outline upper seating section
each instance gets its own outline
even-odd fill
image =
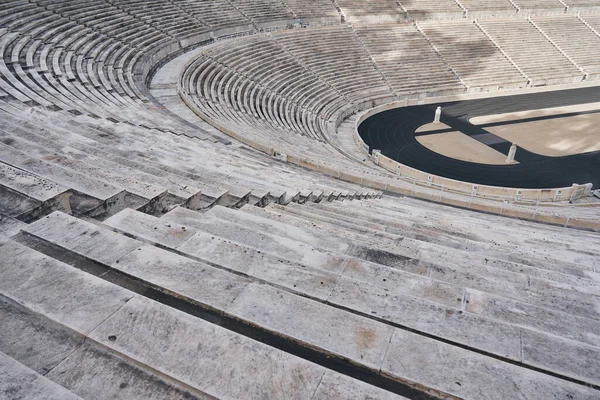
[[[600,15],[585,15],[581,17],[581,20],[589,27],[599,36],[600,36]]]
[[[593,0],[560,0],[565,3],[569,10],[588,12],[591,11],[597,11],[600,9],[600,5],[597,1]]]
[[[489,38],[479,28],[476,24],[459,21],[438,21],[434,22],[422,22],[418,24],[425,35],[436,48],[444,59],[458,75],[462,82],[469,87],[518,87],[526,85],[526,79]]]
[[[396,93],[417,93],[425,91],[432,93],[455,93],[465,90],[463,86],[447,64],[436,52],[429,42],[416,28],[413,24],[404,23],[391,25],[367,25],[354,27],[359,38]]]
[[[493,10],[488,2],[464,2],[462,9],[457,2],[399,1],[295,0],[279,1],[173,0],[13,0],[0,3],[0,96],[4,113],[15,116],[41,109],[46,118],[63,118],[74,124],[108,121],[118,127],[107,134],[118,136],[129,126],[132,133],[174,134],[209,142],[228,140],[213,129],[213,135],[165,112],[145,87],[148,75],[164,56],[177,54],[186,47],[232,36],[250,36],[239,42],[222,40],[222,45],[207,47],[203,58],[194,61],[186,89],[199,96],[194,103],[223,124],[223,129],[265,139],[267,149],[279,147],[331,166],[341,175],[341,170],[362,171],[363,154],[346,157],[332,144],[323,143],[341,119],[360,108],[395,98],[420,98],[434,94],[451,94],[484,89],[493,81],[493,88],[523,83],[517,69],[531,60],[511,55],[513,43],[495,45],[467,17],[453,23],[438,22],[445,30],[443,37],[423,36],[417,24],[395,23],[406,18],[452,18],[476,10]],[[536,79],[536,74],[545,75],[544,64],[529,65],[526,75],[536,84],[562,82],[578,72],[576,67],[557,69],[558,58],[570,63],[539,31],[533,51],[537,58],[545,58],[545,48],[555,51],[548,59],[550,79]],[[95,184],[66,181],[106,200],[123,189],[130,170],[125,168],[116,178],[103,169],[95,172],[110,184],[107,190],[96,190]],[[178,191],[166,180],[147,177],[150,190],[137,187],[138,195],[150,195],[167,186],[181,197],[194,195]],[[375,16],[374,22],[394,21],[395,25],[350,26],[342,23],[337,5],[348,21],[364,21],[365,15]],[[60,148],[52,147],[84,181],[87,172],[84,161],[77,163]],[[233,189],[214,187],[218,180],[206,178],[206,193],[215,194]],[[558,20],[549,37],[573,30]],[[594,35],[579,35],[577,41],[596,47]],[[526,20],[509,19],[503,29],[508,32]],[[562,50],[576,62],[586,54],[570,55],[565,43]],[[37,171],[41,174],[54,168],[41,162]],[[388,178],[388,174],[371,167],[367,172]],[[591,13],[584,18],[590,26],[598,25]],[[26,144],[17,141],[21,154],[28,154]],[[48,157],[41,147],[36,147],[38,157]],[[225,182],[230,170],[216,175]],[[460,50],[466,48],[471,57],[461,57]],[[82,145],[77,157],[89,149]],[[161,168],[160,164],[151,171],[154,176]],[[10,125],[15,131],[19,124],[13,120]],[[3,132],[12,140],[11,132]]]
[[[251,24],[249,19],[230,3],[220,0],[170,0],[176,5],[195,18],[201,21],[212,29],[240,26]]]
[[[467,17],[475,18],[480,17],[511,16],[517,14],[517,8],[508,0],[460,0],[459,3],[467,12]]]
[[[336,26],[311,29],[310,35],[301,30],[295,30],[273,34],[273,36],[281,46],[310,70],[321,78],[330,83],[332,87],[351,100],[367,97],[375,97],[390,94],[389,89],[383,77],[371,61],[368,54],[361,45],[349,27],[343,26]]]
[[[383,0],[379,1],[361,0],[336,0],[336,3],[339,7],[347,22],[353,23],[358,22],[370,23],[393,22],[398,22],[405,19],[405,10],[400,7],[395,0]]]
[[[559,83],[569,83],[581,81],[583,77],[583,73],[564,55],[530,22],[526,20],[507,20],[481,20],[480,25],[483,29],[492,39],[523,72],[531,81],[533,86]]]
[[[592,48],[600,48],[600,37],[581,20],[577,17],[548,17],[544,18],[532,18],[535,25],[541,29],[553,42],[559,48],[578,66],[591,75],[598,75],[600,72],[600,60],[595,52],[589,50]]]
[[[399,3],[407,13],[408,17],[415,20],[424,19],[446,19],[463,18],[465,11],[455,0],[399,0]]]
[[[270,120],[276,125],[281,125],[299,131],[304,131],[295,124],[305,122],[306,112],[327,119],[340,107],[338,94],[324,82],[312,74],[270,37],[264,34],[238,41],[238,46],[215,46],[202,53],[204,57],[210,59],[210,63],[218,63],[218,68],[226,67],[230,73],[224,76],[207,72],[208,62],[202,66],[204,71],[193,84],[197,87],[199,93],[205,97],[220,96],[232,107],[241,107],[245,113]],[[277,67],[273,70],[264,68],[265,64]],[[213,84],[220,85],[221,89],[212,90]],[[314,132],[314,137],[320,137]]]
[[[555,14],[564,13],[566,9],[565,4],[559,0],[513,0],[512,3],[519,8],[519,13],[527,15],[528,14]]]
[[[283,1],[286,5],[298,18],[303,19],[311,20],[315,19],[335,22],[336,21],[340,21],[340,16],[333,3],[331,0],[285,0]]]
[[[256,23],[265,23],[280,20],[292,20],[296,19],[296,15],[282,2],[278,0],[231,0],[231,4],[245,16]]]
[[[207,30],[207,27],[200,19],[196,18],[173,3],[160,0],[106,0],[120,9],[129,14],[176,38],[183,38],[195,35],[199,33]]]

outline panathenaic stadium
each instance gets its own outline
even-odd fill
[[[600,400],[600,47],[600,0],[0,0],[0,399],[242,399],[409,399]]]

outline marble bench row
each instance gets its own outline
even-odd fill
[[[218,398],[307,398],[354,397],[401,398],[389,393],[190,315],[154,301],[46,256],[13,241],[3,239],[0,245],[5,256],[0,262],[6,278],[0,285],[0,311],[3,315],[2,352],[66,389],[62,392],[46,380],[33,379],[28,383],[24,374],[22,385],[12,388],[18,393],[35,393],[36,384],[46,390],[50,388],[63,395],[69,391],[84,398],[112,395],[116,398],[182,398],[210,396]]]
[[[70,202],[83,195],[89,195],[89,200],[74,208],[77,214],[83,213],[102,204],[111,203],[113,198],[123,196],[124,189],[143,204],[157,198],[169,203],[165,195],[173,197],[193,208],[204,208],[216,203],[234,205],[248,201],[265,204],[269,201],[285,202],[362,198],[378,196],[378,192],[366,190],[312,174],[290,171],[290,167],[278,166],[272,162],[257,169],[257,159],[265,156],[242,157],[235,151],[224,152],[215,148],[195,148],[194,143],[189,143],[191,151],[202,151],[206,153],[205,162],[212,159],[222,162],[226,153],[230,162],[216,169],[211,167],[210,163],[196,164],[191,173],[185,171],[192,167],[181,160],[181,154],[176,154],[168,144],[174,140],[165,136],[158,164],[152,162],[139,151],[133,159],[129,151],[116,148],[113,141],[102,138],[107,134],[120,136],[123,143],[130,142],[140,150],[157,151],[152,132],[136,131],[127,126],[120,129],[109,122],[95,128],[88,125],[58,122],[53,126],[47,118],[28,120],[25,126],[20,118],[5,114],[2,135],[6,144],[2,144],[3,162],[50,180],[59,180],[63,186],[78,192]],[[269,182],[259,178],[265,168],[287,170],[288,179],[273,177]],[[180,168],[171,167],[166,175],[164,163],[170,159],[172,163],[179,164]],[[8,213],[12,216],[20,216],[28,209]],[[66,153],[61,141],[70,142],[70,148]],[[11,111],[8,104],[4,108]],[[35,213],[28,218],[35,218]]]
[[[442,95],[460,93],[465,89],[451,69],[435,51],[426,39],[416,28],[413,24],[392,24],[377,26],[355,26],[354,31],[397,94],[421,92],[425,91]]]
[[[338,277],[332,271],[339,270],[341,262],[327,264],[330,272],[272,256],[269,252],[229,240],[218,234],[204,231],[188,217],[184,226],[170,218],[159,219],[129,210],[106,221],[107,225],[146,242],[177,250],[177,254],[146,245],[57,212],[25,228],[27,234],[125,273],[176,295],[244,320],[268,330],[353,361],[377,371],[381,369],[403,383],[412,381],[439,391],[459,396],[481,390],[492,393],[505,377],[500,375],[478,382],[467,378],[473,371],[469,368],[454,372],[466,380],[460,379],[461,385],[435,382],[447,374],[440,373],[448,364],[439,362],[422,364],[418,368],[425,371],[426,379],[404,374],[417,366],[402,361],[401,374],[394,370],[400,366],[390,360],[401,355],[406,360],[412,350],[400,341],[408,336],[427,346],[452,354],[450,364],[473,365],[465,360],[508,371],[511,380],[520,379],[512,375],[524,373],[537,382],[550,379],[552,390],[562,390],[573,385],[474,352],[430,339],[432,334],[477,348],[484,342],[480,335],[503,332],[505,338],[499,342],[497,337],[493,346],[506,352],[510,347],[510,329],[516,329],[516,341],[525,343],[522,355],[515,349],[519,361],[586,381],[593,380],[593,372],[581,367],[582,363],[593,369],[593,362],[589,363],[595,347],[561,339],[536,331],[475,315],[448,305],[442,306],[396,291],[389,294],[391,302],[406,302],[401,315],[382,307],[387,300],[382,297],[383,288],[360,280],[360,275]],[[434,325],[415,322],[410,315],[424,313],[431,319],[438,313],[443,317],[445,331],[432,331]],[[544,346],[564,349],[560,362],[544,357]],[[416,332],[429,332],[429,337],[416,335],[394,327],[394,320]],[[370,344],[361,343],[355,335],[366,330],[372,331]],[[327,323],[338,319],[346,321],[342,329]],[[575,351],[585,357],[584,361],[569,358]],[[455,301],[456,294],[447,292],[448,301]],[[113,251],[109,256],[101,246],[110,246]],[[206,221],[212,225],[219,230],[217,221]],[[408,285],[407,290],[417,292],[416,287]],[[303,294],[307,299],[298,298],[294,293]],[[104,244],[94,246],[94,238]],[[378,313],[365,312],[365,306]],[[356,329],[348,329],[349,320]],[[511,359],[511,354],[501,354]]]
[[[548,0],[515,0],[511,1],[475,0],[455,1],[451,0],[437,1],[432,0],[408,1],[381,0],[377,1],[359,0],[335,0],[346,20],[352,23],[368,23],[372,24],[398,22],[409,20],[424,20],[431,19],[440,20],[468,18],[490,18],[541,15],[560,15],[566,12],[573,13],[583,12],[592,13],[598,12],[598,5],[592,0],[581,1],[577,0],[570,1]]]

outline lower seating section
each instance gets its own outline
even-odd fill
[[[42,389],[47,392],[39,394],[44,398],[100,398],[108,396],[121,399],[144,398],[278,398],[327,398],[352,395],[375,398],[400,399],[394,395],[181,311],[44,255],[13,241],[3,239],[0,245],[4,255],[0,263],[6,274],[0,287],[0,311],[3,317],[2,359],[3,376],[20,371],[19,378],[0,385],[5,394],[26,396]],[[205,278],[212,272],[223,287],[218,296],[207,300],[218,309],[226,306],[250,284],[249,280],[191,260],[183,260],[180,266],[203,272]],[[139,242],[100,228],[93,231],[113,244],[105,249],[113,253],[113,262],[134,265],[136,256],[148,256],[153,250]],[[99,267],[111,264],[110,258],[94,256],[93,252],[82,251],[83,263],[93,263]],[[156,260],[172,262],[179,257],[159,250]],[[209,288],[210,281],[194,279],[198,289]],[[56,215],[52,220],[65,227]]]
[[[454,22],[439,22],[420,22],[418,26],[445,60],[453,69],[461,80],[468,88],[479,87],[521,87],[526,85],[526,79],[504,54],[474,23]]]
[[[20,234],[0,240],[4,278],[0,283],[0,311],[5,329],[0,345],[5,361],[31,369],[30,375],[44,371],[46,386],[56,384],[83,398],[111,392],[118,398],[135,398],[144,387],[158,386],[157,396],[208,395],[220,398],[292,398],[315,392],[319,398],[391,398],[421,398],[425,393],[476,399],[481,392],[493,400],[519,397],[592,399],[597,395],[599,342],[598,274],[595,270],[600,242],[596,234],[511,220],[399,197],[357,202],[337,202],[324,205],[246,207],[236,210],[218,205],[201,212],[178,207],[159,217],[126,208],[101,223],[92,223],[57,211],[23,227]],[[351,375],[356,371],[374,387],[328,368],[336,364]],[[133,375],[139,376],[120,395],[118,388]],[[155,370],[162,374],[150,382]]]
[[[564,55],[530,22],[526,20],[510,20],[481,20],[480,25],[483,29],[494,41],[521,70],[532,82],[533,86],[557,83],[569,83],[583,80],[583,73]]]
[[[353,27],[359,38],[396,93],[417,93],[425,91],[438,94],[457,93],[464,88],[446,62],[438,55],[425,37],[417,30],[413,24],[396,24],[392,25],[369,25]]]

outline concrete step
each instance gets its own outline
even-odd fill
[[[138,249],[134,250],[110,264],[106,264],[107,268],[126,274],[161,290],[164,293],[170,293],[175,297],[206,308],[215,309],[219,314],[224,313],[247,323],[253,323],[242,312],[228,311],[231,305],[241,306],[245,300],[234,302],[247,288],[249,280],[242,279],[239,275],[225,272],[152,246],[141,245]],[[338,318],[346,322],[338,327],[339,332],[329,336],[320,348],[330,357],[335,353],[339,357],[353,359],[355,363],[362,364],[370,368],[377,374],[382,361],[392,328],[349,313],[329,308],[331,315],[341,314]],[[68,224],[86,225],[91,229],[95,229],[88,223],[66,215],[57,213],[57,219],[53,215],[49,220],[55,220],[48,225],[58,234]],[[349,323],[354,323],[358,332],[387,331],[378,341],[366,343],[357,342],[354,332],[346,330]],[[264,293],[263,296],[273,296],[276,292],[289,298],[288,306],[294,304],[296,296],[290,293],[278,291],[270,286],[255,282],[253,293]],[[310,330],[300,338],[311,343],[311,348],[322,342]],[[95,230],[97,241],[114,234],[107,229]],[[52,233],[42,228],[38,237],[52,243]],[[288,334],[285,330],[278,330],[273,327],[267,327],[277,335]],[[101,258],[88,251],[93,261],[102,262]],[[43,223],[37,222],[31,226],[34,230]],[[71,251],[69,244],[65,242],[63,249]],[[75,250],[82,255],[88,256],[84,250]],[[289,316],[293,315],[292,310],[288,308]],[[326,311],[327,306],[320,306]],[[344,349],[347,344],[350,348]]]
[[[391,281],[392,277],[399,282],[404,282],[396,288],[404,293],[446,305],[455,305],[457,297],[461,297],[465,288],[446,284],[417,274],[408,273],[403,271],[367,261],[338,252],[332,252],[323,246],[318,247],[300,240],[292,234],[294,227],[289,227],[287,232],[280,231],[277,223],[267,219],[253,218],[249,215],[221,207],[216,207],[202,214],[182,208],[178,208],[165,215],[163,219],[173,221],[202,230],[231,241],[258,249],[262,252],[303,265],[351,277],[356,280],[371,281],[386,278]],[[310,233],[304,233],[304,237],[311,237]],[[299,229],[294,231],[299,234]]]
[[[486,352],[521,362],[523,327],[536,329],[543,325],[564,337],[578,339],[593,346],[586,350],[586,344],[572,344],[573,348],[579,348],[583,351],[591,351],[600,344],[592,332],[600,326],[597,322],[563,313],[548,316],[547,311],[523,304],[521,308],[529,311],[529,318],[521,318],[518,325],[494,319],[482,318],[486,313],[464,313],[463,309],[472,307],[476,310],[484,305],[481,300],[471,306],[461,297],[462,291],[455,291],[455,305],[450,307],[436,306],[432,303],[408,296],[396,288],[404,283],[399,276],[388,284],[373,284],[365,281],[359,282],[342,275],[321,281],[327,290],[324,298],[317,292],[306,290],[305,286],[299,287],[303,294],[335,304],[342,308],[357,311],[366,316],[377,318],[383,321],[396,323],[414,330],[438,337]],[[215,236],[202,235],[192,237],[176,249],[184,254],[191,255],[198,253],[196,249],[204,247],[213,247]],[[157,223],[147,216],[131,211],[128,216],[119,220],[120,230],[130,234],[135,231],[124,228],[139,216],[151,223]],[[562,360],[562,366],[556,370],[576,376],[577,362],[572,360]],[[229,262],[233,258],[243,260],[247,265],[247,251],[243,253],[231,246]],[[570,319],[586,332],[583,336],[571,329],[565,329],[563,324]],[[222,258],[213,259],[211,255],[199,251],[205,261],[227,265]],[[266,281],[270,283],[281,284],[281,278],[270,275]],[[442,286],[437,289],[443,292],[440,296],[448,295],[447,290],[453,290]],[[203,221],[208,225],[221,225],[218,221]],[[554,337],[548,336],[541,340],[552,342]],[[187,219],[185,224],[194,226],[193,220]],[[262,261],[269,266],[269,258],[262,257]],[[536,322],[536,319],[545,315],[543,322]],[[150,224],[147,231],[154,232]],[[338,282],[332,289],[331,282]],[[179,226],[172,225],[177,231]],[[294,286],[293,291],[300,290]],[[511,319],[507,315],[504,320]]]
[[[325,269],[320,269],[292,262],[284,258],[270,254],[255,247],[248,246],[241,242],[237,242],[214,234],[201,231],[197,232],[193,223],[188,224],[184,221],[177,222],[172,220],[152,217],[132,210],[125,210],[104,222],[106,226],[142,241],[175,251],[187,257],[202,261],[218,267],[287,288],[299,293],[326,300],[337,281],[339,272],[342,266],[339,262],[334,262]]]
[[[512,256],[513,245],[504,247],[495,242],[489,243],[469,238],[460,231],[456,232],[448,231],[447,237],[444,233],[444,228],[436,224],[427,229],[414,226],[419,224],[419,219],[404,216],[404,219],[393,217],[382,219],[377,218],[379,212],[355,203],[315,207],[310,205],[312,213],[320,215],[330,219],[344,221],[355,226],[366,227],[374,231],[399,235],[423,242],[421,251],[428,249],[442,253],[451,251],[454,255],[454,263],[467,265],[478,264],[483,257],[485,266],[496,267],[509,270],[508,280],[511,272],[516,273],[524,273],[533,277],[562,283],[568,286],[573,285],[588,288],[597,293],[599,283],[592,280],[581,279],[581,273],[580,269],[567,268],[566,263],[552,262],[546,258],[538,259],[533,251],[529,252],[534,256]],[[558,269],[572,274],[554,272],[557,264],[564,267]],[[471,229],[468,236],[474,236],[475,229]],[[592,272],[589,277],[596,277]],[[521,247],[527,247],[525,242]],[[454,239],[447,238],[454,235]],[[450,247],[449,251],[443,248]]]
[[[320,382],[326,374],[333,374],[332,378],[386,398],[399,398],[334,372],[312,363],[139,295],[45,256],[32,257],[32,251],[12,242],[4,242],[2,247],[8,257],[2,261],[2,266],[8,274],[0,289],[0,294],[87,338],[102,347],[171,379],[197,393],[220,398],[276,398],[282,395],[286,398],[311,398],[319,388]],[[77,290],[66,290],[65,286],[76,284]],[[39,261],[46,262],[46,268],[39,268]]]
[[[476,251],[485,250],[490,257],[506,259],[511,262],[551,269],[557,265],[585,270],[586,258],[590,261],[594,256],[595,243],[599,240],[592,236],[589,241],[579,241],[580,236],[564,230],[557,231],[555,227],[522,221],[503,219],[500,225],[496,219],[473,213],[458,214],[450,207],[438,207],[437,211],[426,211],[427,205],[420,207],[409,207],[403,204],[406,199],[395,199],[395,201],[387,201],[336,205],[335,207],[322,207],[331,212],[339,213],[359,219],[385,225],[388,230],[399,229],[403,231],[414,231],[422,240],[436,242],[438,238],[445,241],[454,237],[459,249],[461,245],[463,250]],[[548,251],[548,246],[555,246],[553,252]],[[557,257],[556,251],[561,251],[561,257]],[[453,218],[451,214],[456,214],[458,218]],[[514,245],[518,240],[519,246]]]
[[[476,264],[462,266],[448,261],[452,253],[428,253],[417,248],[404,246],[405,239],[378,233],[370,234],[356,232],[348,227],[341,227],[334,221],[329,221],[304,211],[303,207],[292,208],[271,205],[264,209],[253,207],[245,207],[240,211],[283,223],[282,227],[292,225],[310,232],[314,237],[311,242],[321,241],[329,246],[331,242],[336,242],[331,248],[348,255],[418,274],[426,275],[434,279],[499,295],[550,309],[554,309],[592,319],[600,319],[594,305],[598,296],[581,291],[573,292],[573,288],[566,288],[556,284],[549,286],[547,281],[537,286],[530,284],[536,281],[522,274],[510,273]]]
[[[35,372],[82,398],[109,398],[121,400],[138,399],[158,400],[167,398],[181,400],[197,397],[197,393],[192,394],[190,390],[143,366],[125,358],[75,333],[65,326],[49,319],[40,312],[33,311],[0,295],[0,317],[3,323],[3,334],[0,340],[0,351],[5,352]],[[30,399],[28,396],[18,397],[8,396],[7,399],[19,398]],[[46,399],[48,395],[44,391],[39,399]]]
[[[5,215],[0,214],[0,236],[4,236],[9,237],[13,236],[20,232],[21,229],[27,225],[20,221]]]
[[[0,351],[0,397],[8,399],[23,399],[40,400],[44,399],[51,400],[74,400],[82,398],[70,392],[66,389],[23,365]]]
[[[378,346],[365,348],[360,338],[368,332],[361,329],[366,321],[358,325],[356,331],[348,328],[348,322],[353,320],[362,321],[359,316],[343,315],[347,313],[337,309],[330,309],[326,305],[306,299],[294,298],[291,293],[259,284],[252,284],[245,288],[225,312],[270,330],[276,330],[279,334],[288,335],[313,346],[317,346],[337,354],[341,354],[352,357],[360,357],[362,363],[370,363],[367,348],[371,348],[374,352]],[[202,276],[196,276],[192,274],[182,273],[186,268],[180,263],[174,262],[173,255],[163,250],[158,249],[153,253],[145,249],[139,250],[133,250],[122,258],[113,262],[111,269],[122,269],[128,274],[144,281],[148,278],[148,282],[154,286],[162,287],[180,298],[194,300],[202,290],[198,291],[198,284],[203,281]],[[156,357],[149,356],[127,337],[125,345],[120,342],[122,333],[113,333],[123,329],[124,335],[130,335],[132,328],[137,331],[136,327],[129,327],[127,320],[117,318],[112,324],[108,322],[109,327],[103,333],[97,334],[99,338],[110,336],[111,332],[117,336],[116,343],[121,346],[125,346],[127,355],[131,356],[129,352],[133,352],[138,356],[149,357],[156,361]],[[506,365],[517,369],[517,371],[510,371],[512,379],[521,379],[512,377],[512,375],[523,374],[528,375],[528,379],[532,379],[542,386],[546,385],[545,380],[549,377],[538,372],[527,370],[496,360],[462,349],[465,354],[461,355],[472,361],[474,357],[478,362],[486,362],[479,359],[490,360],[492,364],[488,368],[495,364],[493,370],[504,369]],[[353,335],[360,335],[353,340],[343,338],[344,333],[332,334],[330,321],[339,318],[345,321],[344,332],[349,332]],[[138,307],[144,308],[145,312],[150,312],[143,301],[138,304],[137,298],[123,307],[129,315],[139,313]],[[406,379],[404,375],[396,373],[397,365],[391,365],[391,369],[381,369],[385,374],[394,377],[401,382],[420,382]],[[370,345],[378,343],[377,337],[379,328],[375,329],[378,324],[374,325],[368,333]],[[383,347],[387,349],[387,354],[392,354],[396,351],[402,352],[403,350],[392,349],[385,345],[389,339],[381,339]],[[450,389],[450,394],[457,390],[450,385],[432,387],[438,390]],[[431,363],[424,367],[428,375],[431,368],[445,367]],[[490,383],[490,379],[482,380],[485,384],[498,385],[498,376]],[[568,382],[556,381],[551,386],[555,391],[558,382],[561,388]],[[304,328],[297,328],[297,320],[305,321]],[[577,385],[567,384],[574,386],[568,388],[569,392],[583,387]],[[161,252],[166,253],[164,261],[157,261],[163,258],[157,255]],[[452,360],[451,363],[459,362],[471,365],[466,359],[462,361]],[[147,331],[156,332],[158,328],[146,327]],[[185,325],[185,321],[178,321],[177,326]],[[117,315],[121,314],[121,310],[108,320],[110,321]],[[354,346],[359,346],[359,353],[352,353],[356,351]],[[313,324],[305,322],[317,318]],[[152,320],[161,319],[164,323],[164,319],[155,316]],[[420,336],[423,340],[432,341],[431,339]],[[187,352],[191,350],[188,346],[184,346]],[[203,304],[204,300],[199,298],[198,302]],[[325,326],[319,321],[327,321]],[[169,325],[174,326],[175,322],[170,322]],[[523,390],[518,383],[518,390]],[[188,336],[185,341],[192,340]],[[170,346],[171,351],[177,350]],[[288,320],[292,315],[294,320]],[[377,357],[372,360],[382,360]],[[52,226],[59,226],[55,222]],[[398,334],[396,328],[394,335]],[[378,361],[372,365],[377,366]],[[346,343],[347,347],[340,344]],[[130,308],[130,304],[136,306]],[[512,386],[509,391],[514,390]],[[439,365],[440,360],[436,360]],[[531,372],[534,376],[529,376]],[[386,326],[380,323],[382,327]],[[70,219],[74,218],[66,216]],[[175,368],[172,364],[171,368]]]
[[[0,196],[2,204],[0,207],[5,210],[12,209],[9,215],[17,219],[28,222],[53,211],[58,210],[71,213],[69,198],[70,197],[69,188],[60,185],[52,181],[20,169],[16,168],[4,163],[0,163]],[[19,197],[18,195],[24,196],[20,203],[17,199],[8,199],[12,197]],[[34,206],[22,213],[23,209],[27,208]]]

